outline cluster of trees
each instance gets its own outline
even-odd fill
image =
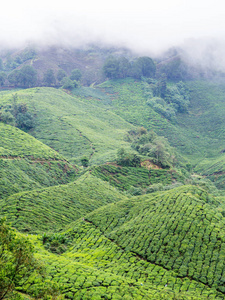
[[[18,70],[19,69],[14,70],[10,73],[9,74],[7,78],[9,83],[14,86],[17,87],[29,88],[30,87],[35,86],[35,85],[37,81],[37,72],[32,66],[26,65],[24,66]],[[4,80],[2,83],[3,86],[4,82]]]
[[[0,72],[0,86],[9,85],[16,87],[29,88],[37,85],[50,86],[61,86],[66,89],[71,89],[79,86],[79,82],[82,76],[81,71],[77,69],[72,70],[71,75],[68,77],[65,71],[60,68],[55,76],[54,69],[49,69],[44,72],[42,80],[38,82],[37,71],[33,67],[29,65],[25,65],[20,69],[15,69],[8,74],[8,75],[3,71]]]
[[[81,80],[82,74],[80,70],[78,69],[76,69],[72,70],[71,75],[68,77],[66,73],[63,69],[59,69],[56,75],[56,77],[53,70],[52,69],[48,69],[44,74],[43,80],[42,81],[43,85],[48,86],[53,86],[57,85],[61,86],[66,89],[71,89],[75,87],[75,88],[79,86],[79,81]]]
[[[141,163],[141,157],[134,153],[127,152],[124,148],[122,148],[118,150],[117,155],[117,163],[122,166],[131,167],[140,167]]]
[[[154,163],[163,168],[170,168],[176,161],[176,157],[172,147],[170,147],[167,141],[164,137],[160,137],[152,131],[148,132],[144,127],[141,127],[136,130],[129,131],[126,137],[126,140],[131,143],[131,147],[141,155],[139,155],[127,151],[123,148],[119,149],[117,153],[117,163],[122,166],[133,167],[141,167],[141,157],[147,157]]]
[[[185,84],[181,81],[175,84],[171,85],[167,85],[166,75],[164,73],[160,78],[156,79],[151,79],[153,78],[146,79],[145,84],[145,88],[146,96],[148,97],[147,104],[153,108],[157,112],[161,114],[166,118],[172,121],[176,121],[176,115],[179,111],[179,113],[184,113],[188,111],[188,107],[190,103],[189,98],[189,91]]]
[[[127,140],[131,143],[131,147],[135,150],[141,155],[149,157],[150,160],[154,163],[158,165],[163,168],[169,168],[175,163],[176,159],[175,154],[173,150],[169,145],[167,141],[164,137],[160,137],[155,133],[152,131],[148,132],[144,127],[141,127],[136,130],[129,131],[127,135]]]
[[[184,80],[192,78],[193,74],[192,75],[188,69],[188,66],[182,61],[180,57],[176,57],[172,59],[165,63],[162,63],[158,65],[158,73],[162,74],[166,74],[167,78],[172,81],[177,81]]]
[[[103,72],[106,77],[110,79],[123,78],[127,77],[131,77],[139,79],[143,76],[146,77],[154,77],[156,72],[156,66],[154,62],[151,58],[146,56],[137,58],[137,59],[133,61],[129,61],[127,58],[123,57],[115,58],[117,57],[110,56],[105,62],[103,66]]]
[[[28,110],[27,104],[25,103],[18,103],[18,95],[14,93],[12,100],[12,104],[7,106],[4,106],[0,108],[0,121],[10,125],[15,126],[23,130],[29,130],[33,128],[35,126],[34,117]]]

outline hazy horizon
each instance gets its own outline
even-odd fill
[[[217,64],[218,57],[224,67],[223,52],[225,48],[225,20],[223,10],[225,6],[223,0],[193,1],[176,0],[168,1],[162,0],[146,2],[142,0],[135,4],[125,1],[116,1],[109,3],[98,0],[93,2],[85,0],[79,3],[72,3],[66,0],[62,3],[46,0],[33,3],[26,0],[22,0],[13,4],[9,2],[2,4],[0,23],[1,28],[0,41],[2,48],[13,47],[20,47],[28,43],[33,43],[43,46],[59,45],[65,47],[69,46],[80,47],[89,43],[111,46],[126,47],[138,53],[156,56],[171,47],[179,47],[185,50],[186,55],[201,61],[204,56],[213,56],[213,61]]]

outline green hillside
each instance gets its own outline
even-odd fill
[[[118,116],[104,109],[88,104],[83,103],[78,97],[75,98],[60,90],[49,88],[35,88],[33,89],[22,90],[17,92],[18,98],[18,102],[26,102],[30,110],[35,116],[35,126],[30,133],[36,138],[45,144],[49,146],[71,161],[79,161],[81,157],[86,156],[91,160],[91,163],[103,162],[114,159],[118,149],[122,146],[129,147],[128,143],[123,140],[125,133],[134,127]],[[7,97],[3,98],[2,103],[10,103],[13,94],[7,94]]]
[[[102,107],[106,107],[115,113],[119,115],[129,122],[137,126],[143,126],[148,129],[153,129],[155,132],[168,138],[171,145],[176,147],[184,155],[188,155],[192,159],[206,156],[218,155],[220,151],[224,149],[223,134],[223,125],[224,93],[225,85],[213,82],[199,81],[194,81],[186,82],[190,92],[190,105],[188,108],[188,113],[178,113],[176,122],[172,122],[153,110],[148,104],[149,97],[145,82],[137,81],[133,79],[125,79],[123,80],[111,80],[99,85],[91,93],[91,89],[84,88],[80,90],[74,90],[74,93],[83,95],[86,102],[95,104]]]
[[[94,92],[93,97],[90,97],[90,91],[84,100],[85,101],[109,109],[123,118],[127,121],[136,126],[143,126],[149,130],[153,130],[158,134],[167,137],[171,145],[175,147],[184,155],[190,155],[193,153],[196,155],[202,155],[201,149],[197,145],[192,133],[187,132],[186,128],[183,128],[177,124],[168,120],[160,114],[153,110],[152,107],[147,104],[148,96],[145,85],[143,82],[132,79],[125,79],[123,80],[113,80],[105,82],[101,85],[97,86],[95,90],[100,90],[103,95],[100,97],[96,97],[97,92]],[[102,96],[105,95],[105,98]]]
[[[150,186],[156,184],[169,185],[184,181],[184,176],[180,175],[180,174],[173,170],[157,169],[151,168],[149,169],[145,167],[124,167],[108,164],[97,166],[91,169],[91,174],[100,178],[108,182],[113,186],[114,186],[120,190],[128,190],[133,187],[138,188],[142,188],[144,192]]]
[[[184,186],[167,192],[143,196],[127,201],[122,201],[115,205],[110,205],[108,210],[99,209],[86,217],[87,220],[96,226],[109,238],[115,242],[124,249],[131,251],[151,262],[161,266],[169,270],[176,272],[177,276],[183,278],[187,277],[201,282],[222,292],[225,292],[224,287],[223,275],[224,265],[224,219],[222,215],[216,208],[217,202],[202,190],[189,186]]]
[[[185,186],[166,192],[136,197],[128,200],[123,200],[100,208],[68,225],[66,230],[58,234],[35,236],[31,235],[30,239],[35,243],[38,258],[45,261],[48,277],[51,281],[61,284],[61,293],[68,299],[187,299],[224,299],[225,292],[223,275],[224,271],[224,218],[217,210],[218,202],[203,190],[190,186]],[[32,276],[25,286],[20,287],[21,292],[32,293],[32,287],[37,280]],[[43,246],[49,250],[44,250]]]
[[[225,171],[223,167],[223,156],[220,154],[225,150],[224,121],[223,115],[225,110],[224,97],[225,85],[221,83],[204,81],[195,81],[185,82],[190,92],[190,103],[187,113],[178,113],[176,116],[176,121],[171,121],[167,119],[162,115],[154,110],[148,104],[149,95],[145,82],[137,81],[130,79],[114,80],[108,81],[98,86],[94,89],[88,88],[74,90],[75,95],[82,95],[85,102],[94,104],[98,106],[105,107],[117,114],[135,126],[143,126],[149,130],[153,130],[158,134],[168,138],[170,145],[176,148],[180,154],[186,157],[192,165],[196,166],[195,170],[203,175],[209,176],[210,179],[213,179],[219,188],[223,188],[223,172]],[[210,170],[206,170],[206,165],[215,165],[219,165],[212,160],[219,160],[220,156],[220,169],[215,168],[214,173],[210,175]],[[200,160],[203,163],[199,164]]]
[[[112,202],[116,202],[127,198],[108,184],[95,177],[92,176],[87,173],[74,182],[67,184],[15,194],[3,201],[0,200],[0,208],[2,216],[7,216],[8,221],[10,221],[14,227],[21,231],[32,232],[55,231],[63,228],[71,222],[102,206]]]
[[[26,158],[34,160],[63,160],[63,157],[54,150],[50,148],[28,134],[12,126],[4,124],[5,123],[0,123],[0,140],[1,138],[0,157],[3,158],[15,158],[19,157],[22,158]]]
[[[0,124],[0,138],[1,142],[0,153],[0,199],[24,190],[30,190],[43,187],[66,183],[74,179],[77,169],[68,164],[68,163],[62,156],[52,149],[26,133],[15,127],[1,123]]]
[[[155,109],[149,101],[150,81],[127,78],[107,81],[97,86],[77,88],[70,92],[60,89],[41,87],[0,92],[0,179],[0,219],[4,215],[21,236],[27,235],[35,248],[35,257],[45,266],[47,279],[61,288],[56,299],[207,299],[225,299],[225,198],[223,193],[225,178],[225,143],[223,115],[225,84],[191,81],[186,83],[190,92],[190,102],[186,110],[170,119]],[[38,299],[34,290],[45,281],[34,274],[27,279],[20,279],[15,288],[20,294],[22,299]],[[32,114],[33,126],[22,126],[16,113],[12,122],[9,117],[15,107]],[[135,157],[139,163],[133,165],[125,164],[126,157]],[[171,159],[168,163],[160,164],[159,159],[160,153]],[[168,142],[157,136],[154,132],[167,138]],[[171,87],[177,83],[166,83]],[[0,254],[3,245],[0,240]]]

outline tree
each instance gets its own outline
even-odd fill
[[[59,69],[57,73],[57,77],[56,75],[58,81],[61,82],[63,78],[67,76],[66,73],[63,69]]]
[[[155,64],[151,58],[149,57],[143,56],[145,57],[140,57],[133,63],[132,68],[132,76],[136,78],[141,78],[142,76],[147,77],[153,77],[155,76],[156,68]]]
[[[129,61],[124,57],[120,57],[118,61],[119,65],[119,77],[121,78],[125,78],[129,76],[130,75],[131,65]]]
[[[165,98],[167,89],[167,78],[165,73],[161,74],[161,75],[158,81],[156,87],[157,85],[157,96],[162,97],[160,98]]]
[[[79,69],[76,69],[72,70],[71,74],[70,79],[73,80],[79,81],[81,79],[82,75],[80,70]]]
[[[15,288],[18,284],[21,279],[30,275],[33,270],[37,267],[37,262],[33,255],[33,247],[30,242],[26,239],[22,237],[17,236],[14,230],[12,230],[10,226],[6,224],[6,220],[2,217],[0,220],[0,300],[4,299],[11,294],[12,294]]]
[[[49,86],[51,86],[55,84],[56,82],[55,76],[54,75],[54,71],[52,69],[48,69],[44,74],[43,81],[44,85]]]
[[[107,78],[112,79],[119,78],[120,71],[119,64],[119,60],[114,57],[110,56],[106,61],[104,65],[103,66],[103,72],[104,74]]]
[[[0,70],[3,70],[3,62],[1,58],[0,59]]]
[[[27,66],[23,66],[20,70],[19,77],[19,82],[21,86],[27,88],[35,85],[37,80],[37,72],[32,66],[26,65]]]
[[[16,289],[20,286],[21,282],[26,280],[32,275],[36,275],[36,277],[41,275],[40,280],[44,278],[43,268],[37,259],[34,258],[34,248],[30,241],[26,238],[16,233],[16,231],[9,226],[6,222],[6,218],[0,218],[0,300],[6,299],[10,299],[14,298],[17,294]],[[57,286],[48,282],[48,287],[44,281],[42,285],[40,285],[40,281],[37,288],[34,284],[31,289],[33,289],[32,293],[39,296],[43,299],[46,295],[53,294],[57,294],[58,290]]]
[[[14,70],[8,75],[8,79],[9,83],[15,86],[18,86],[19,84],[19,77],[20,71],[18,70]]]
[[[61,87],[64,89],[72,90],[74,87],[74,82],[68,77],[64,77],[62,81],[63,86]]]
[[[89,161],[89,159],[85,156],[81,158],[81,163],[83,167],[88,167]]]
[[[27,88],[35,85],[37,80],[37,72],[32,66],[26,65],[27,66],[23,66],[20,70],[15,70],[11,72],[8,76],[8,81],[12,84],[16,86]]]

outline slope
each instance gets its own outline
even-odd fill
[[[111,205],[107,208],[101,208],[86,216],[86,220],[97,227],[104,235],[112,240],[127,251],[132,251],[142,258],[150,262],[163,267],[168,270],[173,270],[178,277],[192,279],[225,293],[224,280],[224,272],[225,268],[224,263],[225,248],[224,231],[225,220],[215,207],[219,204],[215,200],[202,190],[192,186],[184,186],[169,191],[148,195],[136,197],[132,200],[127,200]]]
[[[76,168],[71,166],[62,156],[52,149],[42,143],[28,134],[15,127],[1,123],[0,124],[0,138],[1,142],[0,153],[0,198],[6,197],[14,193],[25,190],[29,190],[42,187],[55,185],[61,183],[65,183],[71,181],[75,176],[76,172]]]
[[[77,97],[75,98],[60,90],[49,88],[35,88],[33,89],[21,90],[17,92],[18,98],[18,102],[25,102],[29,107],[30,112],[35,116],[35,127],[30,133],[35,137],[61,154],[72,162],[79,161],[81,157],[86,156],[90,159],[91,163],[97,163],[106,161],[115,158],[115,154],[120,147],[129,147],[129,144],[123,140],[124,134],[130,129],[134,127],[118,116],[110,112],[105,109],[99,108],[93,105],[84,103]],[[12,102],[12,95],[8,94],[0,100],[3,104]]]
[[[31,234],[30,238],[36,246],[37,257],[45,262],[49,279],[62,285],[62,294],[69,299],[213,299],[225,299],[224,274],[224,257],[225,253],[224,226],[225,221],[217,209],[217,201],[201,189],[191,186],[184,186],[174,190],[137,197],[112,203],[97,209],[67,226],[66,230],[57,234],[37,236]],[[30,294],[36,278],[31,278],[25,285],[21,284],[20,290]]]
[[[31,232],[56,231],[65,227],[65,225],[83,216],[97,208],[112,202],[116,202],[123,199],[126,199],[126,197],[108,184],[93,176],[87,173],[73,182],[68,184],[50,187],[48,188],[19,193],[11,196],[4,201],[0,201],[0,205],[1,215],[6,217],[12,224],[16,228],[20,231],[24,231]]]
[[[225,147],[224,115],[225,107],[224,97],[225,87],[224,83],[204,81],[194,81],[186,82],[190,92],[190,104],[188,108],[188,113],[178,113],[176,122],[171,122],[155,111],[148,104],[148,96],[143,82],[131,79],[113,80],[105,82],[94,89],[88,88],[73,90],[76,95],[83,95],[83,101],[97,105],[108,109],[119,115],[127,121],[137,126],[142,126],[168,138],[170,145],[175,147],[180,153],[188,158],[193,166],[197,165],[195,170],[207,176],[209,175],[212,180],[214,175],[210,173],[210,166],[214,165],[213,160],[220,160],[222,165],[224,165],[224,158],[223,154]],[[223,187],[224,177],[223,173],[225,169],[220,167],[220,170],[215,169],[215,184],[218,180],[218,187]],[[209,163],[209,170],[206,168]],[[201,160],[202,164],[198,165]]]
[[[40,237],[31,235],[31,239],[36,246],[37,256],[39,259],[45,261],[49,278],[52,282],[56,282],[62,286],[62,294],[68,299],[172,299],[224,299],[223,293],[217,292],[215,288],[210,288],[206,285],[197,281],[187,278],[178,278],[176,272],[171,271],[152,263],[121,247],[106,237],[100,230],[90,223],[79,220],[66,232],[66,238],[72,240],[68,251],[60,255],[46,251],[41,244]],[[21,290],[27,293],[30,293],[35,282],[35,278],[31,278]],[[54,240],[54,243],[60,243],[60,240]]]

